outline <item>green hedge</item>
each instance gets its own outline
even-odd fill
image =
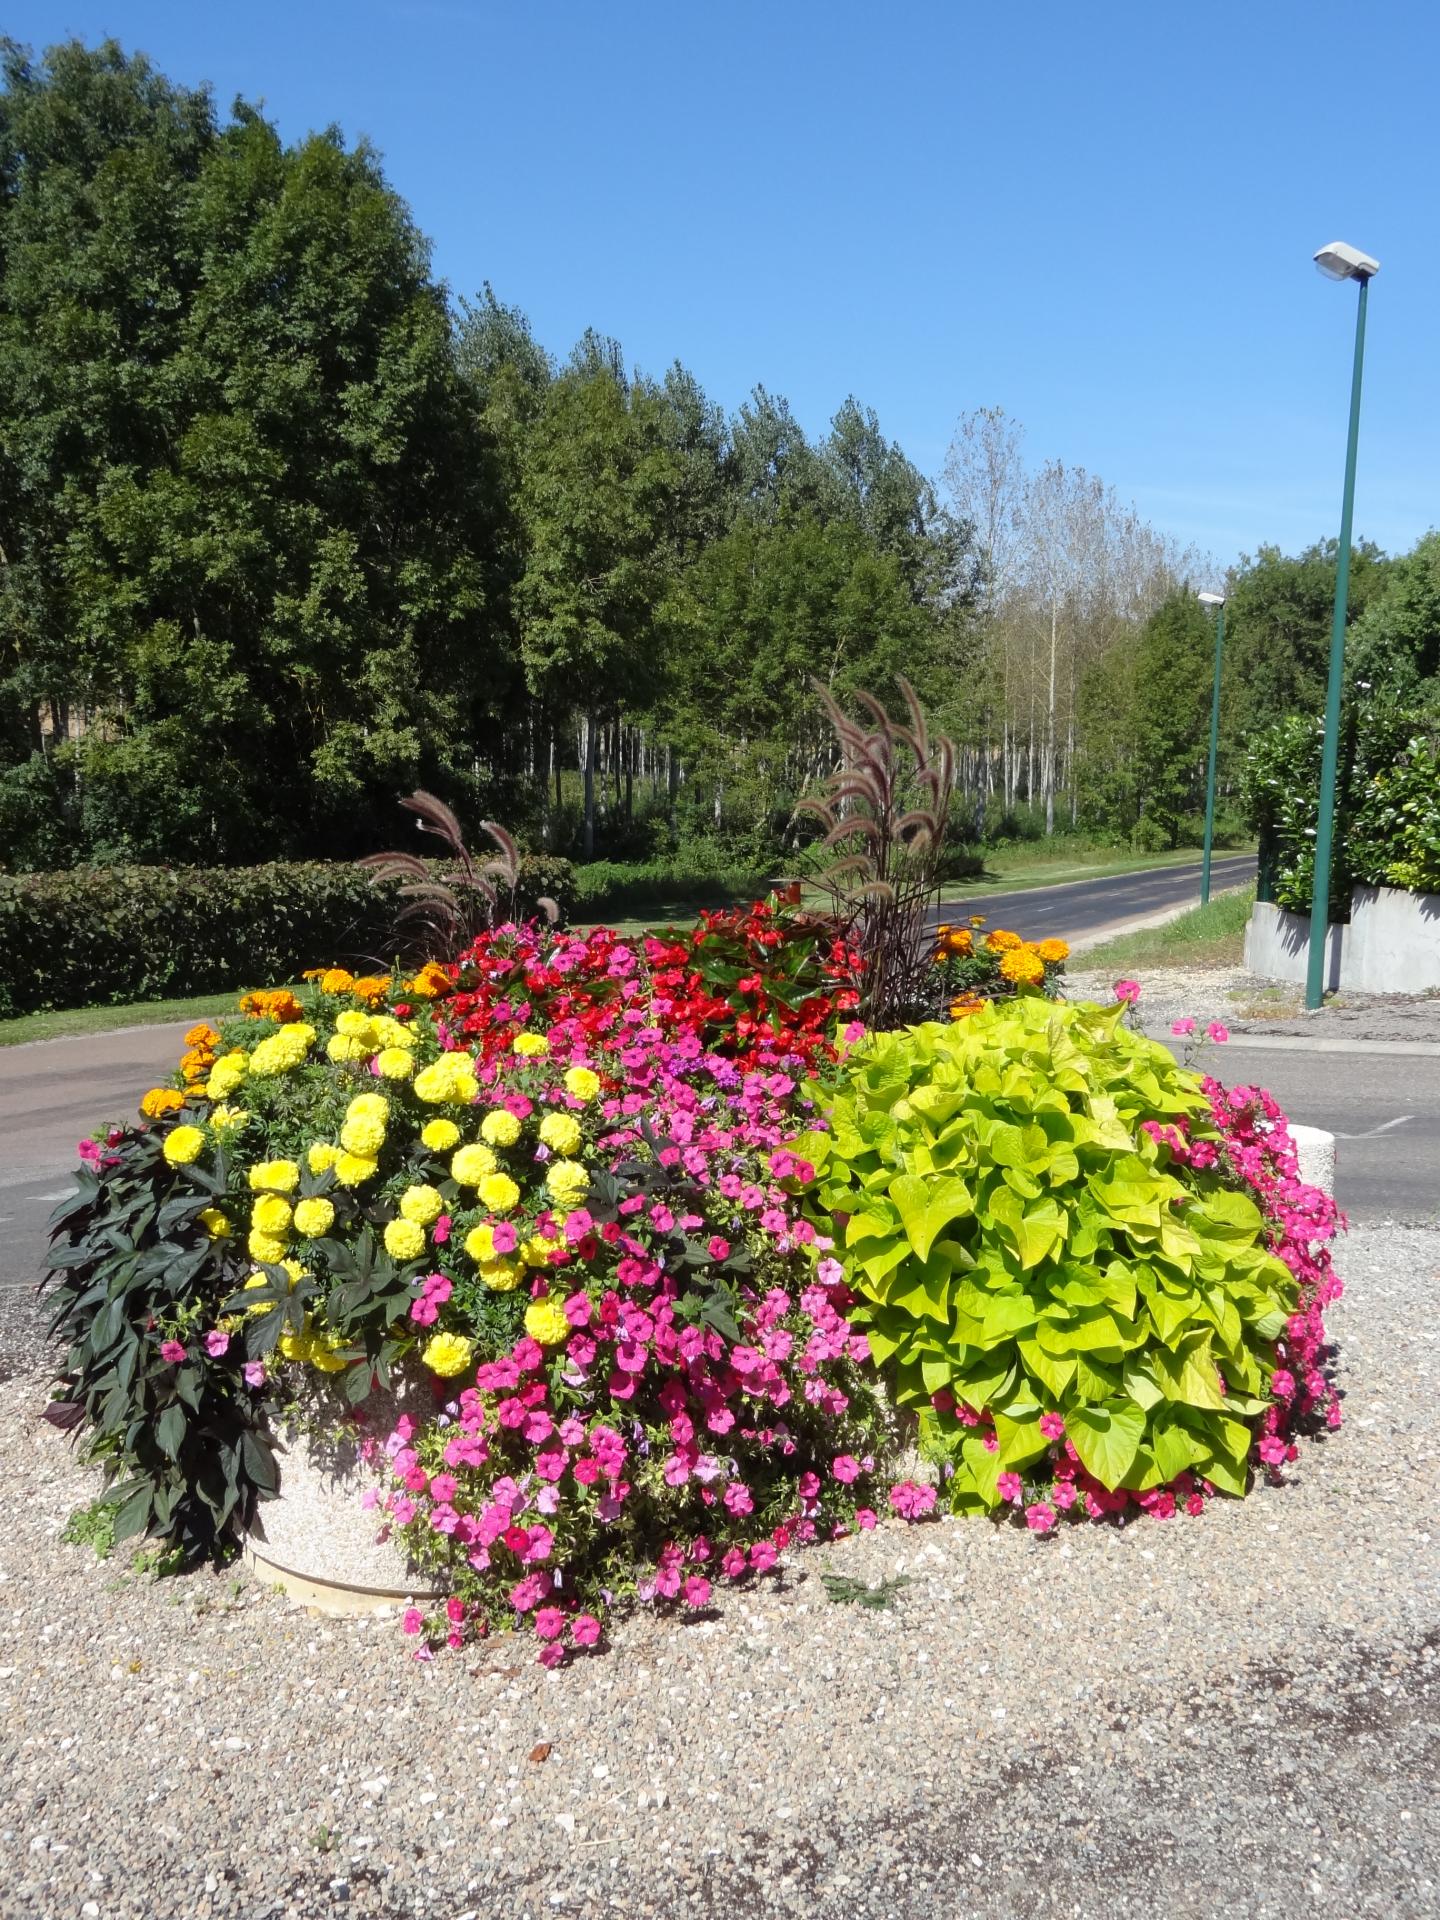
[[[307,968],[333,963],[385,970],[395,957],[392,927],[399,902],[395,886],[379,888],[354,865],[338,863],[276,863],[250,868],[109,867],[0,877],[0,1017],[92,1004],[113,1004],[293,981]],[[567,916],[574,908],[573,876],[567,861],[526,856],[520,871],[520,911],[533,911],[536,896],[549,894]]]
[[[586,921],[644,915],[651,912],[664,916],[684,907],[723,906],[738,898],[763,898],[773,883],[770,873],[750,865],[730,868],[695,867],[681,859],[629,863],[600,860],[574,868],[575,918]]]

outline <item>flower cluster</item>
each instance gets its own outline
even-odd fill
[[[1054,991],[1069,956],[1068,943],[1051,937],[1031,943],[1010,930],[997,928],[985,933],[985,916],[974,915],[963,925],[941,922],[937,928],[934,955],[934,975],[939,1002],[953,1019],[963,1019],[980,1010],[987,1002],[1027,990]]]

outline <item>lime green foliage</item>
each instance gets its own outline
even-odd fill
[[[1030,995],[949,1026],[927,1025],[867,1038],[853,1055],[826,1134],[807,1135],[800,1148],[816,1166],[818,1206],[842,1218],[848,1281],[864,1301],[858,1317],[900,1403],[920,1408],[922,1450],[953,1465],[950,1493],[958,1509],[995,1508],[1000,1473],[1032,1476],[1051,1450],[1040,1416],[1058,1411],[1084,1468],[1107,1488],[1149,1489],[1192,1469],[1228,1493],[1244,1493],[1251,1417],[1264,1410],[1274,1345],[1298,1299],[1292,1274],[1264,1248],[1259,1209],[1213,1173],[1164,1166],[1165,1152],[1141,1127],[1186,1120],[1192,1140],[1216,1139],[1200,1084],[1166,1049],[1121,1025],[1122,1008],[1058,1004]],[[999,1450],[990,1452],[979,1430],[931,1404],[935,1395],[992,1416]]]

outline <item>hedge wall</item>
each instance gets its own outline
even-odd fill
[[[250,868],[109,867],[0,877],[0,1017],[91,1004],[114,1004],[295,981],[306,968],[334,962],[384,971],[395,957],[392,929],[398,902],[395,887],[380,889],[352,864],[276,863]],[[572,870],[564,860],[525,857],[520,872],[520,911],[531,911],[538,895],[549,894],[567,915],[574,905]]]

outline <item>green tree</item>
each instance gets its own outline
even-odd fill
[[[8,700],[64,699],[84,707],[88,726],[74,751],[86,844],[112,856],[233,860],[295,850],[349,852],[389,831],[394,792],[421,779],[458,795],[472,775],[474,733],[514,684],[515,666],[486,624],[486,554],[496,483],[490,447],[456,368],[444,295],[429,276],[426,248],[367,148],[348,150],[334,131],[285,148],[271,124],[242,104],[219,130],[204,97],[178,94],[110,44],[92,53],[71,44],[36,66],[11,50],[4,101],[6,196],[0,204],[0,408],[10,422],[6,458],[22,479],[14,539],[23,579],[3,597]]]
[[[1382,590],[1369,598],[1347,641],[1347,664],[1350,682],[1405,704],[1440,703],[1440,531],[1426,534],[1409,554],[1391,560]]]

